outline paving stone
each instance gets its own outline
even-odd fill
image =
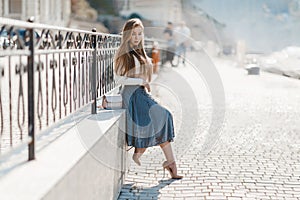
[[[221,195],[222,196],[211,195],[213,196],[208,196],[207,195],[206,200],[225,200],[228,198]]]
[[[243,198],[239,197],[227,197],[228,200],[241,200]]]

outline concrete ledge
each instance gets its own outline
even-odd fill
[[[125,110],[102,110],[96,115],[91,115],[87,113],[81,118],[74,117],[70,120],[73,126],[66,128],[67,124],[55,128],[51,131],[61,132],[60,129],[64,130],[62,135],[57,139],[51,142],[38,150],[36,160],[19,164],[11,169],[1,173],[0,184],[0,193],[1,199],[69,199],[117,199],[123,181],[127,165],[126,159],[127,155],[126,149],[125,134],[120,130],[124,130],[124,124]]]

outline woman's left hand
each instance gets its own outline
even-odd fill
[[[148,91],[149,93],[151,91],[150,86],[151,85],[147,82],[146,81],[143,85]]]

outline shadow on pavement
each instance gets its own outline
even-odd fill
[[[124,193],[124,191],[121,192],[119,198],[124,199],[138,199],[141,197],[146,197],[153,200],[157,200],[160,193],[159,191],[163,188],[169,185],[173,182],[177,180],[175,179],[168,179],[166,180],[159,180],[158,182],[159,184],[155,186],[147,188],[140,187],[135,185],[135,183],[125,184],[123,185],[123,189],[126,188],[126,193]],[[131,194],[128,194],[129,193]]]

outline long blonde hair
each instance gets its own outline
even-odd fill
[[[135,70],[132,70],[136,67],[135,65],[134,58],[133,56],[137,57],[138,61],[140,62],[141,68],[141,72],[146,74],[148,70],[145,69],[147,65],[151,65],[150,60],[147,56],[144,47],[144,39],[139,43],[136,49],[132,49],[130,46],[130,41],[132,34],[133,29],[137,27],[141,27],[144,32],[144,27],[141,21],[142,20],[140,20],[136,18],[132,18],[134,19],[129,19],[124,25],[122,32],[122,40],[120,46],[115,55],[114,60],[114,69],[116,74],[122,76],[126,75],[130,75],[129,72]],[[152,75],[147,74],[150,78],[151,76]]]

